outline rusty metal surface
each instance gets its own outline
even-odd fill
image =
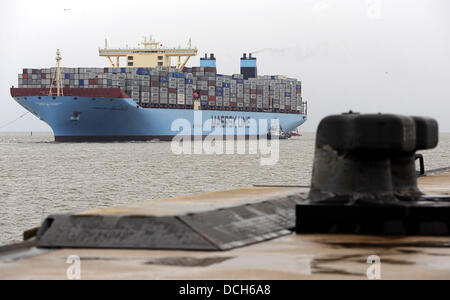
[[[81,259],[81,279],[167,279],[172,280],[187,279],[210,280],[215,279],[280,280],[289,279],[293,280],[312,279],[346,279],[367,280],[366,273],[369,267],[367,260],[369,256],[378,255],[381,260],[381,271],[382,279],[450,279],[450,238],[400,237],[392,238],[352,235],[291,235],[263,243],[224,252],[177,251],[63,249],[8,263],[0,262],[0,279],[67,279],[66,273],[70,266],[67,262],[68,257],[75,255]]]
[[[183,196],[155,201],[151,201],[131,204],[125,206],[95,209],[79,213],[81,215],[135,215],[133,214],[156,216],[169,216],[203,212],[230,207],[266,201],[274,200],[296,194],[308,192],[309,188],[295,187],[276,187],[269,186],[265,187],[249,187],[233,190],[223,191],[193,195]]]
[[[421,191],[427,194],[439,194],[450,195],[450,169],[446,172],[436,172],[436,174],[433,173],[429,176],[420,177],[418,180]]]

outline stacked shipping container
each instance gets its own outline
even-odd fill
[[[157,69],[135,68],[61,68],[63,86],[67,88],[120,88],[132,98],[135,102],[144,107],[157,107],[192,108],[194,103],[194,91],[198,94],[202,109],[219,110],[269,111],[296,113],[302,113],[302,93],[301,82],[281,76],[261,76],[244,80],[244,76],[240,74],[230,76],[217,74],[215,67],[203,67],[185,68],[181,73],[175,68],[158,67]],[[23,73],[19,75],[19,88],[33,88],[50,89],[52,81],[55,77],[55,68],[49,69],[24,69]],[[53,87],[57,86],[53,82]]]

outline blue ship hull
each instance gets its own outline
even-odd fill
[[[307,121],[306,115],[298,114],[253,112],[209,110],[169,109],[143,108],[137,105],[132,99],[124,98],[103,98],[77,97],[67,97],[29,96],[14,98],[18,103],[50,126],[54,133],[56,142],[93,142],[131,140],[169,140],[178,135],[205,136],[218,134],[222,132],[226,135],[260,135],[269,134],[274,120],[278,120],[281,128],[285,132],[292,131]],[[258,132],[248,126],[250,119],[255,120],[258,125]],[[191,124],[189,128],[180,127],[180,124]],[[213,127],[204,126],[208,122]],[[260,121],[268,120],[266,125]]]

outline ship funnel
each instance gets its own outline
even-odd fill
[[[245,80],[248,80],[250,78],[257,78],[258,74],[257,73],[257,62],[256,58],[253,57],[251,53],[250,52],[248,58],[246,53],[244,53],[242,58],[241,59],[241,73],[244,77]]]
[[[215,54],[210,54],[209,58],[208,59],[208,54],[205,54],[205,57],[200,59],[200,67],[205,67],[216,68],[216,59],[214,55]]]

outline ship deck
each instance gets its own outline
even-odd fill
[[[398,237],[335,235],[298,235],[292,234],[269,241],[228,251],[215,252],[187,251],[74,249],[46,250],[34,248],[32,240],[20,245],[9,246],[0,250],[0,279],[65,279],[68,267],[67,258],[74,255],[81,258],[81,279],[202,279],[206,280],[217,279],[271,280],[286,279],[367,279],[368,257],[375,255],[381,258],[382,279],[450,279],[450,237]],[[94,210],[81,213],[86,214],[116,215],[131,214],[160,216],[191,212],[198,212],[256,202],[273,197],[284,196],[307,192],[307,188],[299,187],[251,187],[236,190],[181,197],[142,203],[127,206]],[[430,194],[450,194],[450,172],[419,178],[421,190]]]

